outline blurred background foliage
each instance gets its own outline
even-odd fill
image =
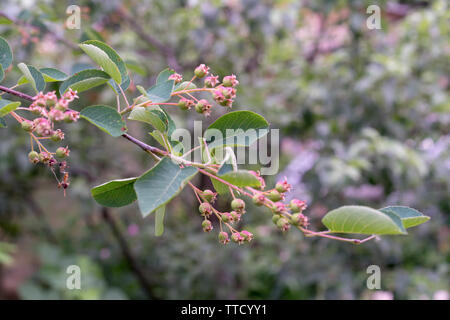
[[[153,236],[153,216],[142,220],[135,205],[121,209],[107,210],[99,208],[90,197],[90,187],[110,179],[137,175],[152,166],[150,160],[134,146],[107,136],[83,121],[66,127],[66,141],[72,150],[70,163],[73,181],[65,199],[47,170],[28,164],[28,137],[8,118],[8,129],[0,132],[0,298],[87,299],[115,298],[210,299],[258,298],[265,299],[368,299],[385,298],[408,299],[448,299],[450,244],[450,102],[449,97],[450,9],[446,0],[428,1],[187,0],[76,1],[82,11],[81,31],[63,29],[68,3],[64,1],[3,0],[0,12],[0,33],[14,49],[14,63],[25,62],[40,67],[56,67],[70,74],[90,63],[75,45],[85,39],[101,39],[114,47],[129,64],[132,77],[131,96],[135,84],[152,85],[157,73],[168,65],[190,78],[196,64],[205,63],[219,76],[235,73],[240,81],[236,109],[249,109],[264,115],[274,128],[281,129],[280,175],[266,178],[271,183],[286,175],[295,188],[291,196],[309,200],[308,213],[315,228],[321,228],[320,219],[330,209],[350,203],[381,207],[391,204],[411,205],[433,218],[430,222],[412,230],[407,237],[388,237],[359,246],[319,239],[304,239],[299,232],[280,233],[271,225],[269,213],[250,205],[243,224],[257,236],[250,245],[224,247],[216,241],[217,233],[203,234],[193,194],[186,190],[169,205],[164,236],[157,238]],[[112,93],[106,86],[81,94],[77,109],[92,104],[115,104]],[[76,264],[82,267],[82,291],[65,290],[66,266]],[[368,290],[366,268],[374,263],[382,269],[382,292]],[[382,30],[368,30],[366,7],[377,3],[381,8]],[[173,112],[177,126],[191,128],[200,115]],[[2,84],[13,86],[19,77],[18,70],[12,69]],[[131,126],[132,133],[152,143],[142,126]],[[209,181],[197,179],[200,186],[209,187]],[[226,207],[228,199],[221,199],[217,206]],[[220,114],[216,111],[203,127]],[[17,90],[30,92],[26,85]]]

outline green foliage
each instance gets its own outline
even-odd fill
[[[118,56],[110,47],[104,44],[99,41],[94,40],[90,40],[79,45],[81,49],[95,61],[117,84],[121,84],[122,80],[122,76],[117,64],[113,61],[111,57],[113,56],[117,58]],[[121,63],[124,64],[122,60],[119,58]]]
[[[392,235],[401,234],[406,234],[406,230],[404,228],[400,218],[394,214],[395,215],[388,215],[378,210],[363,206],[344,206],[328,212],[326,216],[322,219],[322,223],[332,232],[341,233],[371,234],[384,235],[388,234]]]
[[[42,73],[42,74],[44,78],[45,82],[57,82],[66,80],[68,77],[69,76],[65,73],[55,68],[42,68],[38,70]]]
[[[248,171],[244,170],[239,170],[237,171],[229,171],[222,174],[218,174],[219,178],[234,185],[238,187],[255,187],[257,188],[261,186],[261,183],[257,177],[253,174]],[[216,190],[220,194],[224,194],[229,193],[229,187],[223,183],[213,179],[213,184]]]
[[[13,54],[11,49],[8,43],[4,38],[0,37],[0,65],[4,71],[5,70],[11,65],[11,64],[13,60]]]
[[[138,200],[139,207],[142,214],[145,217],[156,209],[168,203],[173,198],[181,192],[185,185],[198,171],[196,167],[186,167],[182,168],[166,156],[151,169],[138,178],[134,185]]]
[[[141,121],[150,124],[159,131],[163,132],[167,131],[167,127],[166,122],[167,122],[167,118],[162,110],[157,106],[152,106],[148,107],[135,107],[131,112],[128,118],[130,120]]]
[[[261,116],[251,111],[233,111],[222,116],[209,126],[208,129],[214,129],[219,130],[222,134],[222,138],[212,141],[207,141],[210,149],[213,149],[218,147],[233,146],[249,146],[259,139],[267,134],[268,132],[269,123]],[[227,134],[227,130],[234,130],[234,134]],[[206,133],[207,137],[208,133]]]
[[[65,93],[69,88],[78,92],[82,92],[103,84],[107,82],[111,77],[105,72],[100,70],[92,69],[87,69],[76,73],[65,80],[60,86],[59,90],[61,94]]]
[[[44,90],[45,86],[45,81],[43,76],[41,72],[34,67],[23,63],[19,63],[17,66],[23,74],[24,76],[31,85],[36,92],[37,93]]]
[[[1,99],[0,102],[0,118],[5,116],[9,113],[15,110],[20,106],[21,102],[17,101],[10,101],[5,99]]]
[[[124,134],[127,130],[126,125],[119,113],[113,108],[109,106],[101,105],[94,106],[90,106],[85,108],[81,111],[80,116],[95,125],[102,130],[114,137],[118,137]]]
[[[137,199],[136,194],[133,187],[135,182],[138,178],[126,178],[128,179],[113,180],[92,188],[91,191],[93,198],[100,204],[107,207],[120,207],[128,205],[135,201]]]
[[[152,102],[157,103],[162,103],[168,101],[171,97],[171,95],[173,91],[174,86],[174,82],[173,80],[169,80],[167,81],[161,82],[156,84],[150,88],[146,91],[146,97],[148,97]]]
[[[407,207],[403,206],[390,206],[378,210],[385,213],[392,213],[398,216],[401,220],[405,229],[419,225],[429,220],[431,218],[424,215],[420,212],[412,208]]]

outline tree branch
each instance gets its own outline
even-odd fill
[[[102,216],[104,220],[108,223],[114,236],[118,242],[122,252],[130,267],[138,279],[142,287],[147,295],[150,299],[158,299],[155,295],[152,288],[151,281],[147,277],[145,273],[141,268],[120,229],[117,223],[106,207],[102,207]]]

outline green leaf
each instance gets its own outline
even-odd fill
[[[2,66],[0,64],[0,82],[3,81],[5,74]]]
[[[89,40],[82,43],[87,44],[93,45],[99,48],[105,52],[111,60],[117,67],[120,73],[122,81],[118,83],[124,91],[127,89],[130,83],[130,80],[125,62],[122,59],[116,52],[116,51],[106,44],[100,41],[96,40]],[[114,90],[118,93],[120,90],[114,81],[113,84]]]
[[[233,171],[232,165],[225,163],[219,170],[217,176],[223,180],[239,187],[247,187],[245,186],[254,187],[261,187],[261,182],[253,174],[246,170],[241,170]],[[213,178],[211,178],[214,187],[219,194],[225,194],[229,193],[229,187],[225,184]]]
[[[21,102],[15,101],[15,102],[4,99],[1,99],[0,102],[0,117],[3,117],[9,113],[15,110],[20,106]]]
[[[172,69],[168,68],[166,68],[158,74],[156,81],[157,84],[162,83],[168,81],[170,76],[176,72]]]
[[[155,223],[155,236],[160,236],[163,234],[164,230],[164,218],[166,206],[162,206],[157,209],[156,208]]]
[[[158,83],[147,90],[147,95],[150,100],[155,103],[161,103],[170,100],[172,92],[173,92],[174,81],[172,80],[168,80],[170,81],[166,81],[159,83]]]
[[[223,146],[249,146],[259,139],[267,134],[268,132],[269,123],[261,116],[251,111],[234,111],[226,114],[219,118],[213,123],[209,127],[205,134],[210,149]],[[208,131],[212,129],[219,130],[222,136],[212,141],[211,137],[208,135],[214,135],[213,131]],[[227,133],[227,130],[232,130]]]
[[[332,232],[339,233],[374,234],[377,235],[390,234],[395,235],[407,233],[400,218],[394,214],[387,213],[387,214],[373,208],[362,206],[343,206],[327,213],[321,222]]]
[[[126,67],[130,70],[142,76],[146,76],[147,75],[147,71],[146,70],[142,65],[135,61],[130,60],[126,60],[125,63]]]
[[[38,70],[42,73],[42,74],[44,78],[45,82],[54,82],[63,81],[67,79],[68,77],[69,76],[65,73],[57,69],[53,68],[42,68]]]
[[[61,94],[65,93],[69,88],[71,88],[79,93],[88,90],[92,88],[103,84],[107,82],[110,78],[108,74],[103,71],[95,69],[87,69],[76,73],[64,81],[60,86],[59,90]]]
[[[12,51],[8,43],[4,38],[0,37],[0,64],[4,71],[5,70],[10,66],[13,60],[13,56]]]
[[[41,72],[34,67],[23,63],[18,63],[18,67],[23,74],[24,76],[32,86],[36,92],[39,92],[44,90],[45,86],[45,81],[43,76]]]
[[[194,89],[198,87],[193,83],[189,81],[185,81],[175,86],[174,91],[178,91],[185,90]]]
[[[107,45],[97,40],[89,40],[80,44],[79,43],[80,48],[100,66],[117,84],[122,84],[122,76],[118,66],[112,59],[111,56],[119,59],[123,64],[123,62],[114,50]]]
[[[156,209],[168,203],[173,198],[181,192],[185,185],[198,171],[196,167],[186,167],[182,168],[177,164],[173,162],[170,158],[165,157],[151,169],[138,178],[134,185],[138,200],[139,207],[142,214],[145,217]]]
[[[389,206],[378,210],[385,213],[392,212],[399,216],[402,222],[405,229],[419,225],[428,221],[430,217],[424,215],[420,212],[412,208],[404,206]]]
[[[135,201],[137,197],[133,187],[134,183],[138,178],[128,178],[126,179],[113,180],[100,185],[95,187],[90,190],[94,199],[100,204],[107,207],[120,207],[128,205]]]
[[[165,132],[167,127],[163,119],[160,117],[164,115],[158,106],[151,106],[149,107],[135,107],[131,112],[128,119],[148,123],[158,130],[158,131]]]
[[[6,123],[4,119],[0,117],[0,128],[6,128],[7,127]]]
[[[123,135],[127,130],[126,125],[121,116],[114,108],[109,106],[103,105],[96,105],[94,106],[90,106],[86,108],[81,111],[80,116],[98,127],[102,130],[110,134],[111,136],[116,137]]]

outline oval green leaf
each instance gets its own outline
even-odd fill
[[[117,111],[117,110],[112,107],[104,105],[97,105],[93,106],[90,106],[82,110],[80,114],[81,117],[87,120],[102,130],[110,134],[111,136],[116,137],[123,135],[127,130],[126,125],[121,116]]]
[[[153,102],[156,103],[161,103],[170,100],[172,92],[173,92],[174,85],[174,81],[172,80],[168,80],[170,81],[166,81],[159,83],[155,84],[155,85],[148,89],[146,93],[148,98]]]
[[[0,65],[2,66],[3,70],[6,70],[11,64],[13,60],[13,54],[11,49],[8,43],[4,38],[0,37]]]
[[[97,40],[89,40],[80,44],[79,43],[80,48],[93,60],[118,84],[122,84],[122,76],[120,71],[117,65],[110,57],[113,53],[115,57],[117,57],[123,62],[114,50],[105,44]],[[108,49],[106,53],[105,48],[109,48]]]
[[[217,176],[221,179],[234,185],[238,187],[255,187],[257,188],[261,186],[261,183],[259,179],[249,171],[243,170],[232,171],[232,165],[225,164],[221,168],[224,173]],[[213,178],[210,179],[213,183],[214,187],[219,194],[225,194],[229,192],[229,187],[225,184]]]
[[[137,178],[129,178],[125,179],[113,180],[103,184],[95,187],[91,189],[91,193],[94,199],[101,205],[108,207],[120,207],[128,205],[135,201],[137,197],[133,187],[134,183]]]
[[[53,68],[42,68],[38,70],[42,73],[42,74],[44,78],[45,82],[57,82],[66,80],[68,77],[69,76],[65,73],[57,69]]]
[[[105,72],[100,70],[94,69],[87,69],[76,73],[61,83],[59,90],[61,94],[65,93],[69,88],[71,88],[79,93],[88,90],[92,88],[103,84],[107,82],[111,77]]]
[[[399,216],[402,222],[405,229],[419,225],[428,221],[431,218],[422,214],[422,213],[415,209],[404,206],[389,206],[378,210],[385,213],[392,212],[398,216]]]
[[[160,118],[164,116],[164,113],[160,109],[160,108],[156,106],[152,106],[148,107],[135,107],[131,112],[128,119],[138,121],[144,122],[149,124],[159,131],[164,132],[166,131],[167,127],[164,120]]]
[[[43,76],[41,72],[34,67],[23,63],[20,63],[17,65],[20,70],[26,79],[31,85],[37,93],[38,92],[43,91],[45,87],[45,81]]]
[[[185,185],[199,171],[194,167],[186,167],[182,168],[177,164],[173,162],[170,158],[165,157],[160,161],[151,169],[138,178],[134,185],[138,200],[138,205],[143,216],[143,218],[158,208],[165,205],[173,198],[181,192]]]
[[[269,123],[261,116],[251,111],[236,111],[225,114],[209,126],[205,134],[208,144],[211,149],[224,146],[249,146],[268,133]],[[212,141],[207,132],[212,129],[220,130],[221,136]],[[213,131],[209,131],[210,135],[214,135]]]
[[[170,76],[176,72],[173,69],[167,68],[163,70],[158,74],[156,81],[157,84],[162,83],[168,81]]]
[[[0,117],[3,117],[9,113],[15,110],[20,106],[21,102],[15,101],[10,101],[5,99],[1,99],[0,102]]]
[[[399,217],[390,213],[386,214],[378,210],[369,207],[361,206],[344,206],[328,212],[322,220],[322,222],[331,232],[338,233],[347,233],[385,235],[389,234],[393,235],[406,234],[406,231]]]

